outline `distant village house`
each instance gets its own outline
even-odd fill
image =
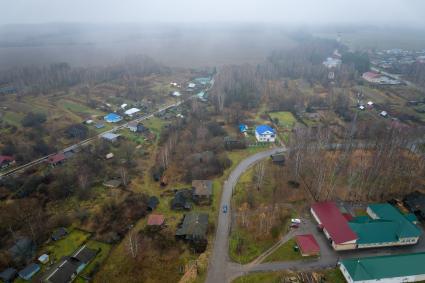
[[[192,183],[192,187],[193,191],[192,196],[194,202],[199,205],[200,204],[211,204],[213,191],[213,184],[211,180],[193,180]]]
[[[255,134],[257,141],[262,142],[275,142],[276,137],[276,133],[274,129],[271,127],[267,125],[259,125],[261,126],[257,126],[255,130]]]

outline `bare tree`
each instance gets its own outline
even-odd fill
[[[139,243],[140,239],[138,233],[132,230],[131,230],[128,235],[127,238],[127,247],[128,251],[132,258],[136,258],[138,254],[139,250]]]
[[[255,165],[254,174],[255,185],[258,191],[261,187],[263,185],[263,181],[265,172],[265,169],[264,162],[259,162],[259,163]]]

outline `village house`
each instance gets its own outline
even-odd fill
[[[123,118],[117,114],[113,113],[110,113],[104,117],[104,120],[109,123],[116,123],[120,122]]]
[[[80,273],[81,273],[88,264],[90,262],[96,257],[98,251],[90,249],[84,245],[80,248],[71,256],[67,256],[62,258],[55,266],[44,274],[42,281],[44,283],[55,283],[72,282],[76,277]]]
[[[182,239],[191,243],[196,252],[201,252],[205,251],[207,244],[208,217],[208,213],[198,213],[192,212],[185,215],[182,223],[176,232],[176,237]]]
[[[165,224],[165,217],[161,214],[152,214],[148,216],[147,225],[148,227],[155,228],[160,228],[164,226]]]
[[[95,126],[96,129],[101,129],[105,127],[106,126],[102,123],[99,123],[95,124]]]
[[[138,122],[130,122],[127,124],[127,128],[132,132],[137,132],[137,130]]]
[[[138,122],[130,122],[129,124],[128,122],[127,128],[132,132],[139,133],[143,133],[148,131],[148,129],[142,124]]]
[[[278,165],[284,165],[285,163],[285,157],[283,153],[275,153],[277,154],[272,154],[271,157],[272,162]]]
[[[261,126],[257,126],[255,130],[255,134],[257,141],[262,142],[275,142],[276,137],[276,133],[274,129],[271,127],[267,125],[259,125]]]
[[[120,136],[122,135],[119,134],[111,133],[107,132],[109,133],[106,133],[102,135],[101,134],[101,138],[109,142],[113,143],[117,142]]]
[[[385,118],[388,117],[388,113],[386,111],[382,111],[378,114],[381,116]]]
[[[337,58],[329,57],[324,61],[323,60],[323,65],[327,68],[329,69],[334,68],[336,68],[340,66],[341,64],[341,60]]]
[[[135,114],[141,111],[140,109],[136,108],[132,108],[127,110],[123,113],[125,114],[130,117],[131,117]]]
[[[68,232],[66,228],[65,227],[61,227],[57,229],[53,232],[53,233],[51,237],[51,238],[53,241],[57,241],[67,236],[68,234]]]
[[[238,128],[239,128],[240,133],[244,133],[245,134],[248,130],[248,126],[245,124],[239,124]]]
[[[151,196],[150,198],[149,196],[147,210],[149,211],[153,211],[157,206],[159,203],[159,199],[155,196]]]
[[[52,167],[54,167],[63,163],[66,159],[66,157],[64,153],[58,153],[51,156],[47,159],[47,163]]]
[[[15,163],[15,159],[11,156],[4,155],[0,155],[0,168],[5,168],[9,166],[14,164]]]
[[[31,263],[21,270],[20,270],[18,274],[21,279],[29,281],[37,272],[41,271],[40,270],[40,266],[38,264],[32,263]]]
[[[213,188],[213,184],[211,180],[193,180],[192,183],[192,187],[193,191],[192,196],[193,201],[197,204],[211,204],[212,198]]]
[[[172,93],[171,91],[171,96],[178,97],[182,96],[180,95],[182,94],[178,91],[173,91]]]
[[[0,279],[5,283],[9,283],[13,282],[13,281],[17,276],[17,270],[9,267],[10,268],[8,268],[4,270],[0,273]]]
[[[176,192],[174,197],[171,201],[171,209],[176,210],[190,210],[192,207],[191,199],[192,197],[192,189],[183,189]]]
[[[41,263],[43,264],[47,264],[49,261],[49,255],[47,254],[41,254],[43,255],[39,256],[37,260]]]
[[[35,243],[29,238],[27,237],[24,237],[17,239],[14,245],[8,249],[8,252],[10,256],[13,260],[18,262],[21,261],[26,261],[34,256],[36,251],[36,247]]]

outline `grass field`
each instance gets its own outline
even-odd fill
[[[290,240],[283,244],[274,252],[267,257],[265,258],[264,262],[288,261],[293,261],[305,259],[310,259],[315,257],[303,257],[299,251],[298,250],[294,250],[294,246],[298,245],[294,239],[290,239]]]
[[[319,272],[323,275],[324,279],[324,282],[329,283],[345,283],[346,281],[343,275],[339,269],[337,268],[333,268],[335,269],[328,269],[321,272]]]
[[[279,283],[283,282],[284,278],[288,277],[289,273],[285,272],[260,272],[258,273],[254,273],[247,275],[239,277],[232,281],[232,283],[260,283],[258,282],[265,283]]]
[[[271,237],[270,239],[259,241],[249,232],[244,229],[237,227],[232,230],[230,237],[229,248],[230,258],[234,261],[241,264],[246,264],[252,261],[259,256],[265,251],[271,247],[275,242]],[[237,250],[237,247],[241,241],[242,242],[244,247],[243,251],[239,253]]]
[[[292,113],[290,112],[282,111],[284,112],[270,112],[269,115],[271,118],[272,119],[277,122],[278,126],[288,130],[292,129],[296,122],[296,120]]]
[[[254,273],[242,276],[232,281],[232,283],[259,283],[257,282],[266,283],[270,283],[293,282],[302,282],[300,281],[284,281],[290,278],[296,278],[297,273],[293,273],[286,271],[278,271],[276,272],[262,272]],[[336,268],[332,269],[328,269],[315,272],[319,277],[323,280],[318,282],[329,283],[344,283],[346,282],[342,274],[339,269]]]
[[[15,112],[11,112],[7,111],[1,119],[10,124],[14,126],[19,127],[21,126],[21,121],[23,117],[23,115],[19,113]]]

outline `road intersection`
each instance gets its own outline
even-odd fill
[[[288,151],[287,147],[278,147],[260,152],[250,156],[239,163],[229,176],[223,185],[223,190],[221,198],[220,208],[227,205],[228,210],[226,214],[220,211],[212,253],[209,263],[206,283],[230,282],[237,277],[253,272],[262,272],[288,270],[298,271],[318,270],[336,267],[339,260],[346,258],[354,258],[383,255],[408,253],[421,252],[425,252],[425,239],[422,237],[416,245],[412,246],[380,248],[339,252],[334,251],[325,236],[317,228],[315,223],[307,217],[304,217],[302,223],[298,229],[292,231],[286,235],[275,245],[265,252],[252,262],[244,265],[239,264],[232,261],[229,256],[229,240],[231,224],[231,199],[233,190],[237,183],[240,176],[251,166],[275,153]],[[272,262],[262,263],[266,256],[271,253],[295,235],[304,234],[313,234],[319,244],[321,250],[319,258],[310,260],[279,262]]]

